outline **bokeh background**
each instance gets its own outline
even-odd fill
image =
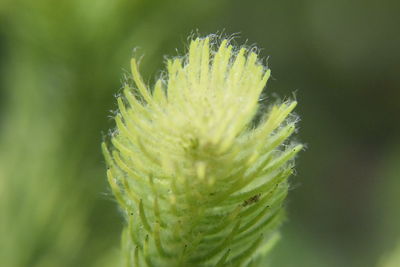
[[[128,73],[130,56],[142,56],[141,69],[147,82],[151,83],[163,67],[165,55],[175,56],[183,53],[189,35],[216,33],[235,34],[235,43],[257,45],[272,71],[273,78],[266,87],[270,97],[295,95],[299,102],[297,112],[301,117],[298,139],[307,144],[307,149],[299,156],[296,176],[292,178],[292,188],[287,205],[289,218],[282,230],[282,239],[265,261],[275,266],[328,266],[400,266],[400,74],[399,1],[300,0],[296,1],[184,0],[0,0],[0,266],[118,266],[120,233],[122,226],[122,219],[107,187],[100,143],[113,124],[111,111],[116,109],[115,95],[119,93],[123,78]]]

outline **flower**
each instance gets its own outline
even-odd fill
[[[214,37],[192,39],[187,56],[167,60],[167,77],[158,79],[151,91],[139,75],[137,60],[132,59],[131,64],[134,87],[126,83],[122,96],[117,99],[119,112],[115,117],[117,128],[111,139],[110,149],[104,142],[102,147],[108,167],[107,173],[110,186],[125,215],[127,223],[123,235],[123,245],[128,265],[147,266],[217,266],[246,264],[255,259],[269,247],[284,217],[282,205],[288,191],[288,178],[293,171],[293,158],[302,148],[301,144],[291,144],[286,141],[295,130],[296,121],[291,113],[296,105],[295,100],[273,105],[266,114],[260,114],[260,96],[270,76],[270,70],[263,66],[254,51],[244,48],[237,49],[226,39],[221,40],[219,47],[215,43],[219,40]]]

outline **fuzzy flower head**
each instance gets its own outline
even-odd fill
[[[123,96],[118,98],[119,113],[115,117],[117,129],[111,140],[111,149],[102,144],[108,167],[108,179],[114,194],[124,212],[127,222],[123,237],[123,245],[128,265],[147,266],[240,266],[252,263],[268,248],[283,217],[282,203],[286,196],[288,188],[287,179],[292,172],[293,158],[302,146],[290,144],[286,140],[295,131],[295,120],[288,117],[297,102],[286,102],[271,106],[267,114],[259,114],[259,99],[270,75],[270,70],[261,64],[256,53],[245,48],[236,49],[225,39],[221,41],[219,46],[210,43],[212,37],[192,39],[187,56],[168,60],[166,77],[158,80],[152,89],[148,88],[140,76],[136,59],[131,60],[132,75],[135,86],[125,85]]]

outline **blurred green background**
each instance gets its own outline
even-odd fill
[[[119,93],[123,78],[128,73],[130,56],[142,54],[141,69],[147,82],[151,83],[163,67],[165,55],[182,55],[190,34],[223,33],[236,36],[235,43],[257,44],[272,70],[273,77],[267,88],[270,98],[296,95],[299,102],[297,113],[302,117],[298,138],[309,146],[298,158],[297,175],[292,178],[293,189],[287,202],[289,218],[282,230],[282,239],[266,260],[274,266],[384,266],[385,258],[392,258],[392,266],[400,266],[400,262],[394,262],[400,251],[395,249],[400,242],[400,66],[399,1],[301,0],[297,1],[183,0],[0,0],[0,266],[117,266],[122,219],[107,187],[100,143],[114,123],[110,117],[116,108],[115,95]]]

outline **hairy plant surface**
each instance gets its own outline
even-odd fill
[[[187,56],[167,60],[167,73],[156,82],[153,89],[147,88],[138,71],[137,61],[133,58],[131,63],[134,87],[128,82],[124,87],[122,96],[118,98],[119,113],[115,117],[117,127],[111,138],[110,147],[103,143],[103,150],[108,167],[108,179],[115,197],[122,209],[127,222],[122,239],[127,266],[240,266],[254,264],[259,256],[265,253],[276,238],[277,229],[284,218],[283,202],[288,192],[288,178],[293,172],[293,159],[303,146],[286,141],[295,130],[296,119],[291,113],[296,105],[295,100],[271,105],[266,115],[260,112],[260,96],[270,76],[270,70],[261,64],[256,53],[246,48],[236,49],[224,38],[217,47],[218,39],[213,37],[192,39]]]

